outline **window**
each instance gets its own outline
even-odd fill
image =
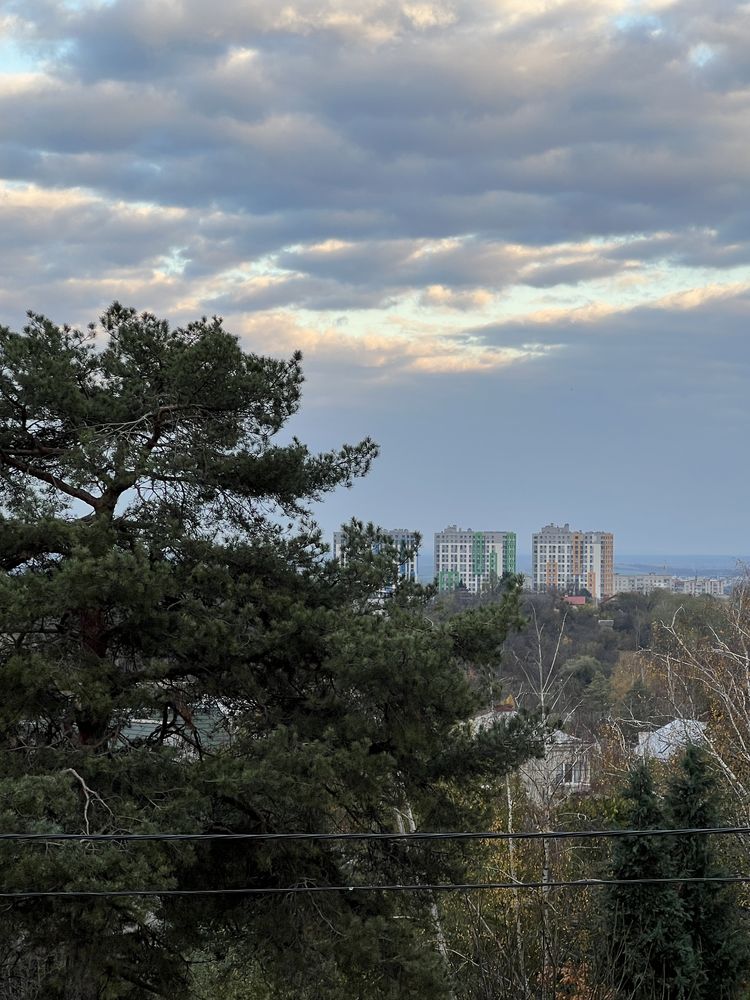
[[[586,782],[586,763],[584,759],[571,759],[562,762],[556,767],[555,777],[557,784],[569,786],[578,786]]]

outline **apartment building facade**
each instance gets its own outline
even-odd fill
[[[470,592],[476,594],[495,585],[504,573],[516,573],[517,544],[515,532],[505,531],[477,531],[450,525],[434,535],[435,572],[440,592],[464,587]]]
[[[585,590],[598,600],[612,596],[614,592],[614,535],[610,532],[573,530],[568,523],[562,526],[550,524],[532,535],[532,582],[534,591],[576,594]]]
[[[686,594],[693,596],[701,596],[708,595],[716,597],[721,597],[728,593],[731,587],[730,581],[724,578],[693,577],[695,578],[677,578],[674,582],[674,588],[676,592]]]
[[[727,578],[710,578],[704,577],[682,578],[671,575],[651,573],[647,574],[615,574],[615,593],[628,593],[649,594],[658,589],[695,596],[709,595],[722,598],[730,590],[731,584]]]
[[[415,529],[397,528],[395,529],[383,529],[383,533],[391,540],[398,550],[400,559],[398,566],[398,578],[414,581],[418,581],[418,550],[417,539],[418,533]],[[334,558],[344,563],[346,562],[346,536],[343,530],[334,532],[332,554]],[[379,554],[381,547],[381,543],[374,543],[372,547],[374,553]]]
[[[614,593],[636,593],[644,595],[649,594],[657,590],[665,590],[671,592],[674,588],[674,577],[668,574],[650,573],[643,574],[615,574],[614,581]]]

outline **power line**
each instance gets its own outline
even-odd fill
[[[622,880],[618,879],[585,879],[573,880],[521,882],[483,882],[461,883],[332,885],[301,885],[282,887],[260,887],[205,889],[77,890],[34,890],[0,891],[0,898],[76,897],[81,898],[112,897],[149,897],[216,896],[220,895],[239,896],[313,894],[336,892],[468,892],[486,890],[521,890],[640,885],[707,883],[729,884],[750,883],[750,875],[644,878]]]
[[[68,842],[74,843],[176,841],[249,842],[306,841],[491,841],[600,838],[647,836],[681,836],[703,834],[750,834],[750,826],[660,829],[523,831],[515,833],[497,831],[381,833],[377,832],[353,833],[165,833],[131,834],[1,833],[0,841],[25,843]],[[637,885],[710,882],[721,883],[749,883],[749,875],[652,878],[621,880],[596,878],[539,882],[498,882],[407,884],[382,884],[228,888],[210,889],[36,890],[0,891],[0,899],[52,897],[83,898],[108,897],[148,897],[240,895],[250,896],[312,893],[377,891],[382,892],[467,892],[483,890],[581,888],[609,885]]]
[[[464,841],[487,840],[491,841],[530,840],[672,836],[707,834],[717,835],[750,834],[750,826],[702,827],[667,829],[630,829],[531,831],[508,832],[504,831],[440,832],[362,832],[358,833],[314,832],[244,833],[147,833],[140,834],[124,833],[93,834],[86,833],[0,833],[0,841],[27,842],[89,842],[216,841],[220,842],[243,841],[253,842],[298,841]]]

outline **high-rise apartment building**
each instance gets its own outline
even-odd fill
[[[416,541],[418,533],[414,530],[400,528],[398,529],[383,529],[383,534],[389,537],[398,550],[402,561],[399,562],[398,572],[399,578],[418,581],[418,548]],[[342,562],[346,562],[345,532],[337,530],[334,534],[333,549],[332,556]],[[373,543],[373,552],[378,553],[380,549],[380,543]]]
[[[439,590],[448,591],[463,586],[472,593],[478,593],[497,582],[503,574],[516,572],[516,536],[514,532],[500,531],[476,531],[460,528],[455,525],[450,525],[442,531],[436,533],[434,551],[435,569]]]
[[[533,589],[538,592],[552,591],[573,594],[586,590],[597,600],[614,595],[614,539],[612,533],[596,531],[583,532],[574,530],[567,523],[563,526],[549,524],[534,534],[532,540],[532,573]]]

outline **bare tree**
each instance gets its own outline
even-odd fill
[[[684,608],[678,609],[669,621],[661,623],[656,646],[648,655],[655,683],[671,708],[674,719],[704,721],[703,739],[713,761],[732,793],[738,819],[750,824],[750,587],[746,584],[736,590],[731,599],[718,605],[713,621],[694,622]]]

